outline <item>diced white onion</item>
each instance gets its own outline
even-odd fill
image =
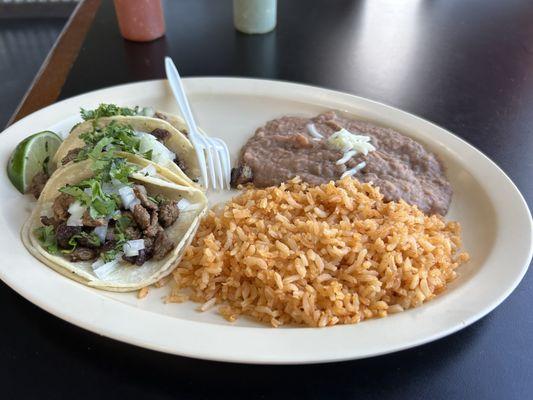
[[[68,219],[67,220],[67,226],[83,226],[82,219],[83,215],[87,208],[87,207],[81,205],[80,201],[75,201],[69,206],[68,211],[70,215]]]
[[[186,209],[192,204],[188,199],[184,198],[183,198],[177,202],[177,208],[181,211],[182,211]]]
[[[86,210],[86,206],[82,206],[80,202],[77,200],[75,201],[69,205],[68,210],[68,212],[72,215],[83,215],[84,211]]]
[[[124,208],[132,210],[136,206],[134,205],[140,204],[140,200],[136,197],[132,188],[128,186],[122,186],[118,191],[119,194],[121,198]]]
[[[107,222],[103,225],[95,227],[93,232],[97,235],[101,242],[104,243],[107,234],[108,226]]]
[[[319,132],[318,131],[313,123],[311,123],[307,125],[307,129],[310,135],[317,139],[322,139],[323,137],[323,135]]]
[[[107,263],[102,264],[96,267],[97,268],[93,267],[93,271],[98,278],[102,280],[105,280],[109,275],[115,271],[118,265],[121,255],[119,255],[116,259],[111,261]],[[93,265],[96,264],[95,262]]]
[[[100,258],[99,258],[91,265],[93,269],[93,270],[100,267],[101,266],[105,264],[104,260]]]
[[[152,152],[152,161],[160,164],[164,164],[166,162],[172,162],[177,156],[171,151],[162,143],[157,140],[153,135],[147,133],[136,131],[135,135],[140,138],[139,149],[140,153],[145,153],[151,150]]]
[[[366,166],[366,162],[361,162],[354,167],[346,171],[341,175],[341,179],[347,176],[352,176],[354,175]]]
[[[138,113],[138,115],[142,115],[148,117],[154,117],[155,113],[155,110],[151,107],[143,107]]]
[[[356,150],[351,150],[349,151],[344,153],[343,157],[341,159],[337,160],[336,165],[338,165],[345,164],[350,158],[354,156],[357,152]]]
[[[92,189],[90,188],[85,188],[84,191],[84,193],[88,195],[88,196],[92,196]]]
[[[144,241],[143,239],[138,239],[136,240],[131,240],[126,242],[123,246],[123,250],[125,255],[129,257],[138,255],[140,250],[142,250],[145,248]]]
[[[146,176],[155,176],[157,172],[156,168],[151,164],[148,165],[140,170],[138,172]]]

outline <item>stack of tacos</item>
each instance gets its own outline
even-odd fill
[[[200,219],[207,208],[207,200],[198,181],[199,170],[193,147],[179,127],[183,128],[183,121],[178,117],[158,112],[148,117],[132,109],[103,105],[96,110],[81,112],[86,121],[75,126],[54,155],[52,166],[54,171],[41,193],[36,206],[22,230],[22,238],[25,245],[34,256],[55,270],[77,281],[96,288],[114,291],[127,291],[140,289],[156,282],[172,272],[195,233]]]

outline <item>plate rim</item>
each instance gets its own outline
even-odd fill
[[[308,356],[296,359],[262,356],[242,357],[216,353],[173,348],[138,338],[110,328],[102,327],[101,321],[88,321],[80,317],[75,317],[61,309],[53,306],[51,301],[44,301],[11,277],[0,266],[0,277],[5,283],[22,296],[46,311],[77,326],[114,339],[154,350],[183,356],[216,361],[262,364],[304,364],[343,361],[376,356],[404,350],[436,340],[460,330],[485,316],[500,304],[515,290],[527,271],[533,254],[533,224],[530,210],[523,196],[514,183],[498,165],[482,152],[460,137],[440,126],[417,115],[377,101],[348,93],[316,86],[286,81],[250,78],[222,77],[193,77],[184,79],[186,87],[205,84],[230,81],[236,81],[269,86],[276,92],[275,86],[286,86],[303,91],[316,91],[324,95],[324,98],[331,96],[336,97],[342,96],[346,100],[355,100],[375,106],[415,120],[427,126],[431,126],[445,136],[449,135],[461,145],[478,154],[510,187],[520,203],[521,211],[525,211],[529,222],[529,244],[528,255],[524,254],[523,265],[511,284],[481,310],[461,322],[422,339],[409,341],[400,346],[366,354],[325,357]],[[123,84],[94,90],[68,98],[37,111],[18,121],[5,129],[2,133],[15,131],[25,124],[69,103],[85,97],[93,97],[107,91],[127,90],[144,85],[165,85],[165,80],[157,79]],[[115,301],[108,301],[119,312],[122,307],[131,310],[131,306]],[[157,314],[157,319],[170,319],[174,323],[177,318],[148,312],[150,318]],[[278,333],[304,329],[302,328],[275,329]],[[228,330],[236,330],[234,327],[217,325],[217,329]],[[238,331],[255,330],[262,328],[237,327]],[[191,321],[182,321],[184,325],[200,323]],[[322,328],[305,328],[304,331],[315,330]],[[338,330],[338,327],[332,327],[327,330]],[[380,320],[365,321],[366,324]]]

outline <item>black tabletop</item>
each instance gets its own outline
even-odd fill
[[[164,77],[162,56],[172,55],[183,75],[234,75],[295,81],[341,90],[390,104],[435,122],[472,143],[499,164],[519,187],[530,205],[533,198],[533,184],[529,176],[533,162],[533,138],[530,121],[533,117],[533,3],[529,0],[410,1],[380,0],[280,0],[277,30],[262,36],[245,36],[233,30],[231,0],[166,0],[167,37],[145,44],[126,42],[118,35],[112,3],[105,0],[62,92],[61,98],[120,83]],[[144,350],[92,334],[45,313],[1,283],[0,300],[5,312],[0,337],[0,382],[7,397],[82,398],[126,397],[159,398],[365,398],[374,399],[424,398],[439,399],[529,399],[533,390],[533,313],[529,310],[533,295],[533,278],[530,272],[511,296],[491,314],[466,329],[428,345],[377,358],[332,364],[300,366],[252,366],[201,361]]]

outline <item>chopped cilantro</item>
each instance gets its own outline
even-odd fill
[[[114,260],[122,250],[124,244],[131,238],[127,235],[125,231],[132,223],[131,219],[128,215],[121,214],[115,218],[114,235],[115,244],[113,248],[105,252],[101,253],[101,256],[104,261],[107,262]]]
[[[129,176],[139,168],[136,165],[129,163],[123,158],[113,157],[107,153],[102,153],[99,159],[95,160],[92,166],[94,173],[93,177],[82,181],[75,185],[67,185],[59,189],[60,192],[71,195],[83,205],[88,207],[91,218],[95,219],[108,217],[113,215],[116,211],[120,209],[120,199],[118,195],[114,193],[105,193],[102,188],[102,183],[109,182],[115,184],[119,182],[126,185],[130,185]]]
[[[133,108],[124,107],[120,107],[114,104],[106,104],[102,103],[96,109],[92,110],[88,110],[81,108],[80,113],[81,117],[85,120],[96,119],[103,117],[120,116],[131,116],[139,114],[139,107],[137,106]]]
[[[102,152],[122,151],[134,154],[140,154],[139,150],[140,144],[140,139],[136,137],[134,129],[129,125],[113,121],[103,127],[94,126],[92,130],[80,134],[80,138],[86,143],[76,158],[77,162],[88,158],[95,159],[99,159]]]
[[[111,179],[114,179],[126,184],[129,184],[128,178],[130,175],[138,170],[138,168],[136,165],[126,162],[126,160],[118,158],[112,159],[111,165],[109,171],[109,175]]]
[[[97,247],[101,245],[101,242],[99,238],[96,234],[83,232],[74,235],[69,239],[68,244],[71,248],[61,250],[62,253],[67,254],[71,253],[75,250],[79,243],[78,244],[79,239],[83,239],[87,240],[87,242],[93,246]]]
[[[53,226],[42,226],[35,229],[35,233],[45,249],[51,254],[56,254],[59,252],[56,238],[54,228]]]
[[[84,192],[83,188],[80,187],[80,185],[71,185],[67,184],[67,185],[59,189],[60,192],[70,195],[80,202],[81,204],[85,205],[89,205],[91,201],[91,197],[86,193]]]
[[[153,154],[153,149],[151,149],[146,152],[142,154],[142,157],[149,160],[152,160]]]
[[[114,218],[116,222],[115,223],[115,233],[119,234],[124,233],[127,228],[132,225],[132,219],[127,215],[121,214],[116,218]]]

